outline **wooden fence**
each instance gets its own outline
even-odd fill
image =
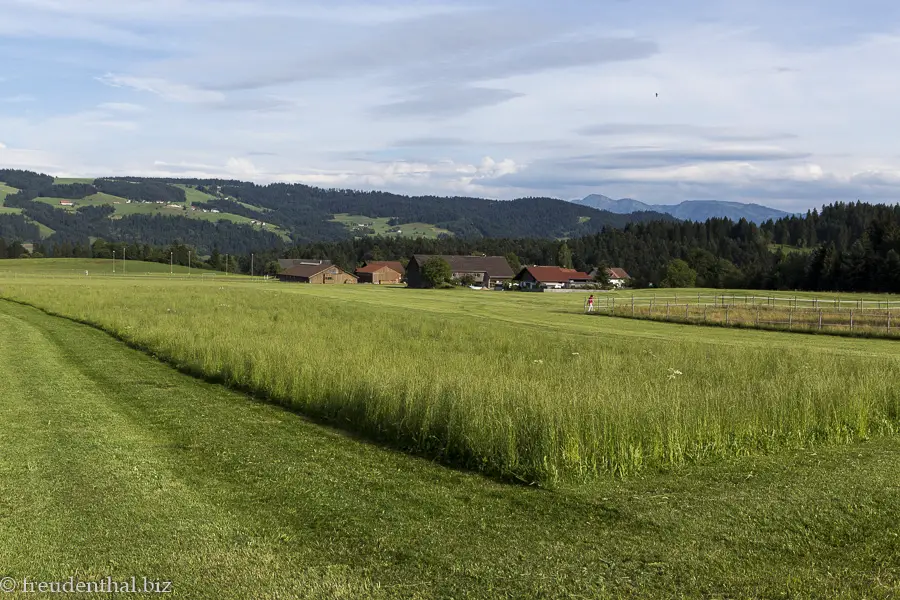
[[[685,323],[775,329],[794,331],[819,331],[827,333],[848,332],[861,335],[900,336],[900,301],[880,299],[870,300],[856,300],[817,298],[796,298],[769,296],[736,296],[675,295],[656,297],[618,297],[596,298],[592,311],[585,302],[585,311],[613,316]]]

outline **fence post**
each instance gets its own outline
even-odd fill
[[[887,331],[890,332],[891,326],[891,314],[890,309],[888,309],[887,314]]]
[[[669,312],[670,306],[669,308],[669,303],[667,300],[666,305],[666,320],[670,319],[669,318]]]
[[[789,330],[793,329],[792,328],[793,312],[794,308],[793,307],[789,307]]]
[[[818,328],[821,332],[822,329],[823,323],[823,314],[821,309],[819,309],[819,313]]]
[[[725,309],[725,325],[727,326],[729,323],[729,315],[728,310],[729,308],[726,304]]]
[[[850,309],[850,323],[849,328],[850,326],[850,331],[853,331],[853,309]]]
[[[631,306],[632,317],[634,317],[635,313],[635,302],[634,295],[632,295],[632,299]]]

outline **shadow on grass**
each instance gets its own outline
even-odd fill
[[[420,438],[393,424],[376,424],[366,417],[365,402],[348,400],[346,396],[334,394],[321,399],[317,404],[334,409],[323,410],[295,405],[290,398],[277,397],[264,390],[235,381],[226,374],[212,374],[167,355],[161,354],[149,346],[129,339],[95,322],[57,313],[25,301],[9,298],[0,298],[4,301],[33,309],[47,315],[94,329],[137,351],[154,359],[183,374],[206,383],[219,386],[241,393],[254,402],[270,405],[329,429],[334,433],[393,452],[397,452],[438,464],[461,473],[476,473],[501,483],[544,490],[554,489],[555,484],[529,475],[528,471],[516,472],[498,468],[486,457],[480,457],[458,446],[451,447],[445,442],[450,436],[439,430],[429,432],[427,438]],[[373,392],[360,385],[359,392],[362,397],[371,396]]]

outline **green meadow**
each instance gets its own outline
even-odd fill
[[[16,280],[3,285],[3,296],[102,327],[122,339],[146,349],[182,369],[242,389],[398,449],[507,479],[541,485],[583,481],[610,474],[624,475],[663,470],[737,456],[834,443],[849,443],[894,433],[899,423],[900,396],[893,383],[900,373],[895,347],[888,342],[799,343],[796,337],[761,332],[736,338],[689,326],[650,326],[629,320],[592,318],[582,314],[581,295],[457,291],[441,292],[360,286],[335,288],[254,282],[204,288],[187,281],[109,281],[84,278],[60,283]]]
[[[386,217],[380,218],[375,218],[362,215],[335,214],[332,221],[340,223],[349,229],[353,229],[360,224],[366,223],[370,223],[375,235],[390,235],[389,231],[395,228],[387,224],[390,219]],[[401,230],[400,237],[407,237],[416,238],[421,237],[435,239],[441,234],[453,235],[449,231],[427,223],[404,223],[396,226]]]
[[[58,177],[54,179],[54,184],[58,185],[73,184],[92,184],[95,180],[95,178],[73,177]]]
[[[18,191],[17,189],[6,185],[0,182],[0,206],[4,206],[3,205],[7,196],[13,194],[17,193]]]
[[[900,594],[900,488],[896,341],[703,327],[583,315],[584,294],[409,290],[385,286],[311,286],[245,277],[167,275],[168,265],[128,262],[129,272],[157,273],[149,278],[93,274],[110,260],[0,260],[0,419],[0,576],[43,580],[147,577],[172,581],[176,595],[194,598],[892,598]]]
[[[82,279],[86,270],[89,280],[93,281],[134,276],[145,276],[149,275],[161,277],[170,275],[170,264],[128,260],[123,262],[119,253],[115,259],[77,259],[51,258],[8,260],[0,260],[0,278],[22,278],[29,279],[50,277],[56,279]],[[183,279],[201,279],[217,276],[226,277],[224,272],[205,269],[191,268],[175,264],[171,266],[171,273]],[[229,273],[228,278],[241,277]]]

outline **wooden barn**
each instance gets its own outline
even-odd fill
[[[311,263],[300,263],[283,270],[276,276],[280,281],[319,284],[357,284],[357,278],[327,261],[319,261]]]
[[[405,271],[403,265],[398,261],[368,261],[366,265],[357,269],[356,274],[360,283],[384,284],[398,284],[402,281]]]
[[[460,279],[467,275],[472,277],[477,285],[488,287],[512,280],[515,274],[504,256],[469,256],[447,255],[413,255],[408,263],[406,277],[408,287],[414,287],[419,288],[428,287],[421,274],[421,267],[430,259],[434,257],[443,259],[450,265],[454,278]]]

